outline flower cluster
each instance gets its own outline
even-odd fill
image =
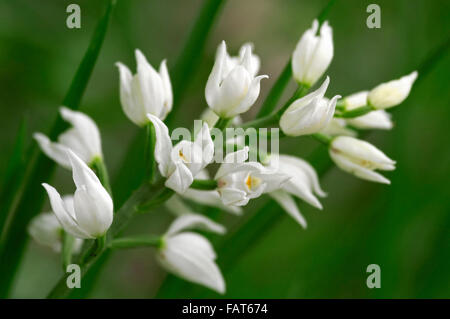
[[[123,63],[117,62],[120,78],[120,99],[124,113],[135,125],[146,128],[149,142],[144,153],[149,152],[147,167],[155,177],[146,178],[146,183],[162,185],[166,207],[177,216],[167,230],[155,240],[109,239],[109,247],[133,247],[137,245],[152,245],[157,247],[157,260],[168,271],[189,281],[203,285],[220,293],[225,293],[225,282],[216,261],[216,253],[207,238],[191,231],[198,228],[218,234],[225,234],[226,228],[194,210],[189,203],[214,207],[238,215],[249,201],[268,193],[304,229],[308,224],[298,208],[295,197],[318,209],[324,208],[319,200],[327,195],[320,185],[318,174],[310,163],[294,155],[264,152],[242,139],[232,139],[233,151],[225,153],[212,178],[209,177],[216,154],[223,154],[223,149],[217,149],[216,143],[220,138],[212,130],[221,132],[229,125],[260,129],[262,123],[281,129],[281,137],[288,136],[295,137],[307,135],[314,137],[327,146],[329,155],[339,168],[357,177],[374,182],[389,183],[388,179],[375,170],[395,170],[395,162],[370,143],[357,138],[360,129],[389,129],[393,127],[391,116],[385,109],[398,105],[406,99],[417,76],[417,72],[377,86],[373,89],[345,96],[325,97],[331,81],[327,75],[318,88],[308,92],[324,75],[332,60],[334,52],[331,26],[325,21],[320,27],[318,21],[314,21],[311,28],[302,35],[292,55],[292,75],[299,86],[294,95],[283,107],[262,119],[243,123],[239,115],[246,112],[254,105],[260,94],[260,82],[268,75],[258,75],[261,63],[259,57],[253,53],[253,44],[243,44],[237,56],[230,56],[224,41],[219,44],[213,67],[205,86],[205,99],[209,108],[203,114],[204,123],[192,139],[184,139],[173,145],[169,129],[164,120],[172,108],[172,88],[166,61],[162,62],[158,72],[151,66],[142,52],[136,49],[137,72],[134,76]],[[113,202],[107,181],[99,131],[94,121],[85,114],[61,107],[61,117],[73,125],[54,142],[41,133],[36,133],[35,138],[43,152],[62,166],[72,170],[76,190],[72,197],[61,197],[54,187],[44,183],[54,215],[45,213],[33,220],[29,228],[30,234],[39,242],[61,251],[63,233],[77,238],[77,244],[72,246],[72,253],[76,255],[83,240],[96,239],[99,243],[105,240],[105,236],[113,222]],[[250,160],[248,155],[257,152],[257,160]]]

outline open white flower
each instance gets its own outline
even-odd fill
[[[198,133],[194,142],[184,140],[173,146],[169,134],[167,126],[157,117],[149,113],[147,116],[154,126],[156,135],[155,156],[161,175],[167,178],[165,186],[181,194],[185,192],[193,182],[196,175],[212,161],[214,153],[214,144],[210,135],[209,127],[205,122],[199,134]]]
[[[221,165],[216,174],[215,179],[218,184],[218,191],[221,197],[222,201],[225,205],[243,206],[248,203],[250,199],[259,197],[261,194],[270,192],[280,187],[288,178],[287,176],[274,172],[268,169],[258,162],[245,162],[248,158],[249,147],[245,147],[244,149],[228,154]]]
[[[97,158],[102,158],[101,140],[98,128],[94,121],[88,116],[81,112],[71,110],[65,107],[60,107],[60,113],[63,119],[70,123],[73,126],[58,136],[58,142],[52,142],[48,137],[41,133],[35,133],[33,136],[38,143],[42,151],[49,157],[63,167],[70,169],[71,165],[68,157],[67,156],[67,149],[71,150],[88,165]]]
[[[300,83],[309,86],[314,85],[318,79],[322,76],[330,64],[333,57],[333,48],[332,29],[325,20],[320,29],[320,35],[316,36],[319,26],[318,20],[314,20],[311,28],[304,32],[295,49],[292,56],[292,69],[295,80]]]
[[[52,250],[58,253],[61,251],[63,238],[63,232],[64,230],[53,212],[46,212],[38,215],[33,218],[30,223],[28,227],[28,232],[30,235],[38,244],[52,248]],[[80,251],[83,241],[83,240],[79,238],[75,238],[73,245],[72,253],[76,253]],[[66,206],[73,206],[73,196],[63,196],[63,201]]]
[[[67,154],[71,164],[73,173],[73,179],[77,189],[74,195],[73,203],[63,201],[60,195],[55,188],[45,183],[42,184],[47,191],[52,209],[64,230],[75,237],[84,239],[91,238],[97,238],[103,236],[109,228],[113,219],[113,203],[111,197],[92,170],[74,153],[68,149]]]
[[[255,76],[256,64],[254,56],[252,54],[252,47],[249,45],[244,46],[242,50],[243,52],[238,60],[231,60],[227,52],[225,43],[223,40],[218,48],[215,63],[207,82],[205,90],[206,101],[209,106],[216,114],[222,118],[231,118],[237,115],[245,112],[254,104],[260,93],[260,82],[262,78],[267,78],[267,75]]]
[[[286,155],[278,155],[277,173],[291,177],[279,189],[269,193],[292,218],[305,228],[307,225],[306,221],[300,212],[296,204],[291,195],[295,196],[303,200],[309,204],[321,210],[322,206],[318,199],[313,193],[325,198],[326,194],[320,187],[318,175],[312,166],[307,162],[297,157]],[[269,163],[269,165],[273,165],[273,163]]]
[[[147,115],[149,113],[163,120],[172,109],[173,97],[171,84],[165,60],[162,61],[158,72],[150,65],[140,49],[135,51],[137,66],[137,73],[133,75],[127,66],[119,62],[116,63],[120,73],[120,98],[123,110],[129,119],[137,125],[142,126],[149,122]]]
[[[369,92],[368,97],[368,101],[370,105],[378,109],[384,109],[392,107],[397,105],[401,103],[406,99],[409,94],[413,84],[419,74],[416,70],[410,74],[402,77],[399,79],[380,84]]]
[[[334,96],[331,100],[324,98],[325,93],[329,84],[329,77],[327,77],[320,88],[293,102],[282,115],[280,119],[280,127],[286,135],[295,136],[306,135],[319,132],[327,126],[333,117],[337,100],[341,97],[338,95]]]
[[[388,184],[390,184],[390,181],[380,174],[374,171],[377,169],[382,170],[395,170],[395,162],[389,158],[381,151],[371,144],[367,142],[352,137],[340,136],[332,140],[329,150],[330,156],[339,168],[358,177],[366,180]]]
[[[207,287],[221,294],[225,293],[225,283],[219,268],[215,262],[216,254],[210,242],[204,237],[196,233],[190,232],[185,230],[199,227],[211,230],[210,224],[193,216],[187,215],[182,215],[173,222],[164,236],[163,236],[161,245],[158,251],[157,258],[160,264],[168,271],[188,281],[196,283]]]
[[[230,213],[238,215],[242,214],[242,210],[240,207],[225,205],[222,201],[219,194],[216,190],[208,191],[189,188],[182,195],[183,198],[187,199],[202,205],[208,206],[215,207]],[[203,168],[195,177],[196,179],[201,180],[209,180],[210,177],[207,171]]]

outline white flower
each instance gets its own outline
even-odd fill
[[[158,251],[157,258],[160,264],[168,271],[188,281],[196,283],[207,287],[221,294],[225,293],[225,283],[219,268],[215,262],[216,254],[210,242],[204,237],[195,233],[186,231],[186,229],[200,226],[208,228],[207,224],[188,216],[184,215],[177,218],[172,224],[167,232],[163,237],[161,246]]]
[[[391,118],[391,114],[383,110],[376,110],[359,117],[347,119],[347,123],[359,129],[379,129],[388,130],[392,129],[393,125]]]
[[[306,135],[316,133],[320,131],[326,127],[333,117],[335,111],[336,101],[340,98],[339,94],[335,96],[330,100],[323,98],[329,83],[329,77],[327,77],[320,88],[293,102],[282,115],[279,123],[282,130],[286,135],[295,136]]]
[[[250,62],[247,69],[251,75],[255,77],[258,73],[260,68],[261,62],[259,56],[253,53],[252,54],[254,47],[252,43],[246,43],[241,46],[241,47],[239,51],[239,55],[237,56],[230,57],[227,52],[227,67],[226,65],[227,70],[231,70],[237,66],[243,63],[245,56],[247,52],[250,52],[251,56]]]
[[[182,195],[183,198],[190,200],[199,204],[218,208],[227,212],[239,215],[242,213],[242,208],[234,206],[230,206],[223,204],[218,192],[215,190],[210,191],[200,190],[189,188]],[[206,180],[210,179],[208,172],[204,169],[199,172],[194,178],[201,180]]]
[[[148,114],[148,118],[154,125],[156,134],[155,157],[161,175],[167,178],[165,186],[172,189],[178,193],[184,193],[194,181],[194,177],[207,165],[212,161],[214,153],[214,144],[211,138],[209,128],[205,122],[199,134],[198,133],[194,142],[184,140],[173,146],[169,134],[167,126],[158,118],[154,115]]]
[[[319,24],[317,20],[314,20],[311,29],[309,29],[303,34],[294,51],[292,57],[292,70],[295,80],[300,83],[311,87],[324,73],[330,64],[333,57],[333,50],[332,29],[325,20],[320,29],[320,36],[315,36],[318,30]]]
[[[162,61],[159,69],[159,73],[150,65],[140,49],[135,51],[137,66],[137,73],[133,76],[127,66],[119,62],[116,63],[120,73],[120,98],[123,110],[129,119],[137,125],[142,126],[148,123],[147,113],[149,113],[163,120],[172,109],[173,96],[171,84],[165,60]]]
[[[330,156],[339,168],[360,178],[376,182],[390,184],[390,181],[380,174],[374,171],[377,169],[384,170],[395,170],[395,162],[386,156],[385,154],[369,143],[352,137],[341,136],[334,139],[333,140],[330,145],[329,152]]]
[[[383,83],[371,90],[368,96],[368,100],[370,105],[378,109],[384,109],[392,107],[397,105],[401,103],[406,99],[410,92],[412,86],[418,75],[418,71],[414,71],[414,72],[399,79],[390,81],[386,83]]]
[[[103,236],[109,228],[113,219],[113,203],[111,197],[92,170],[76,155],[72,151],[68,150],[67,155],[71,163],[73,174],[73,179],[77,189],[74,195],[73,204],[64,202],[55,188],[45,183],[42,184],[47,191],[52,209],[65,231],[78,238],[97,238]]]
[[[50,247],[55,252],[60,252],[62,247],[63,233],[64,230],[53,212],[45,212],[47,213],[42,213],[34,217],[31,221],[28,227],[28,231],[30,235],[35,241],[41,245]],[[75,238],[73,245],[72,253],[76,253],[80,251],[83,241],[83,239]],[[65,205],[73,205],[73,196],[64,196],[63,199]]]
[[[325,198],[326,194],[320,187],[318,175],[312,166],[307,162],[297,157],[286,155],[278,155],[277,173],[291,177],[280,187],[282,188],[268,194],[273,197],[288,214],[302,226],[306,228],[307,224],[304,218],[301,214],[296,204],[291,195],[295,196],[303,200],[309,204],[321,210],[322,206],[318,199],[313,193]],[[270,161],[269,165],[274,165],[273,161]]]
[[[207,82],[205,92],[206,101],[209,106],[216,114],[222,118],[231,118],[237,115],[245,112],[254,104],[260,93],[260,80],[268,77],[265,75],[255,76],[255,59],[252,54],[252,49],[250,45],[244,46],[243,51],[237,63],[229,58],[224,40],[218,47],[215,63]]]
[[[41,133],[35,133],[33,136],[38,143],[42,151],[49,157],[62,166],[70,169],[71,165],[68,157],[67,156],[67,150],[70,149],[88,165],[97,158],[102,158],[101,141],[99,130],[94,121],[84,113],[71,110],[65,107],[60,107],[60,113],[63,119],[70,123],[73,126],[58,136],[58,142],[52,142],[48,137]]]
[[[249,147],[243,149],[229,154],[225,157],[224,162],[217,171],[215,178],[218,184],[218,191],[221,197],[222,201],[225,205],[243,206],[248,203],[250,199],[258,197],[263,193],[268,193],[280,187],[289,177],[276,173],[266,168],[261,164],[257,162],[245,162],[248,158]]]
[[[341,135],[350,136],[355,136],[358,134],[353,130],[352,129],[345,127],[347,126],[347,122],[343,119],[339,118],[332,118],[331,120],[325,128],[320,131],[322,133],[331,136],[337,136]]]
[[[393,125],[390,114],[383,110],[376,110],[355,118],[350,118],[346,120],[347,123],[359,129],[383,129],[387,130],[391,129]],[[346,111],[350,111],[367,105],[367,101],[369,92],[367,91],[362,91],[350,95],[344,98],[344,103]]]

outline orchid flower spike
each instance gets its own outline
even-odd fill
[[[281,187],[287,181],[288,176],[271,171],[265,168],[261,163],[255,162],[245,162],[248,158],[248,153],[249,149],[247,146],[243,149],[226,155],[224,162],[219,168],[215,176],[218,185],[217,189],[221,197],[222,201],[225,205],[246,206],[250,199],[259,197],[261,194],[270,192]]]
[[[278,160],[277,164],[270,160],[271,157],[269,156],[269,165],[273,165],[279,174],[282,174],[290,177],[281,187],[281,188],[268,194],[274,198],[295,221],[305,228],[307,227],[306,221],[300,212],[294,200],[291,195],[298,197],[314,207],[322,210],[322,206],[315,194],[321,197],[325,197],[326,193],[320,187],[318,175],[312,166],[307,162],[297,157],[286,155],[278,155]]]
[[[120,62],[115,63],[120,73],[120,98],[122,106],[124,112],[130,120],[139,126],[143,126],[149,122],[147,115],[149,113],[163,120],[172,109],[173,97],[171,84],[165,60],[161,62],[158,72],[151,66],[141,51],[137,49],[135,52],[137,64],[137,73],[133,76],[129,68]]]
[[[64,230],[53,212],[44,212],[34,217],[31,221],[28,227],[28,232],[33,239],[39,244],[41,245],[50,247],[53,251],[57,253],[61,252],[62,247],[63,235]],[[79,252],[82,246],[83,240],[79,238],[75,238],[73,245],[72,253],[75,254]],[[66,207],[71,206],[73,207],[73,196],[63,196],[62,199]]]
[[[218,48],[215,63],[207,82],[205,90],[205,95],[208,106],[221,118],[231,118],[239,114],[246,112],[254,104],[260,93],[260,80],[269,77],[266,75],[254,76],[259,68],[259,64],[253,54],[251,45],[244,45],[239,58],[235,59],[231,59],[228,54],[226,49],[226,45],[223,40]]]
[[[332,29],[326,20],[321,26],[320,31],[320,35],[316,36],[319,26],[319,22],[314,20],[311,28],[304,33],[298,43],[292,55],[292,69],[293,75],[296,81],[301,84],[310,87],[315,84],[324,73],[330,64],[333,57],[333,48]]]
[[[149,113],[147,116],[154,126],[156,135],[155,156],[161,175],[167,178],[165,186],[181,194],[185,192],[193,182],[196,175],[212,161],[214,153],[214,144],[210,135],[209,127],[205,122],[202,128],[198,133],[194,142],[184,140],[173,146],[169,134],[167,126],[157,117]]]
[[[313,92],[293,102],[282,115],[279,123],[282,130],[286,135],[295,136],[306,135],[319,132],[327,126],[333,117],[337,100],[341,97],[338,95],[334,96],[331,100],[326,99],[324,96],[330,81],[328,76],[319,89]]]
[[[101,144],[101,140],[99,130],[94,121],[88,116],[82,112],[74,111],[65,107],[60,107],[60,113],[63,119],[73,126],[57,137],[59,142],[52,142],[48,137],[41,133],[34,133],[34,137],[43,152],[50,158],[63,167],[70,169],[71,166],[69,158],[67,156],[67,150],[71,150],[88,165],[89,165],[98,158],[103,159]]]
[[[70,161],[72,168],[74,182],[77,188],[74,195],[73,202],[65,202],[55,188],[45,183],[42,184],[47,191],[52,209],[65,231],[77,238],[88,239],[98,238],[104,236],[112,223],[113,217],[113,202],[111,197],[92,170],[72,151],[68,149],[67,154]]]
[[[220,270],[215,262],[216,254],[210,242],[204,237],[196,233],[190,232],[185,230],[199,227],[212,230],[211,224],[203,219],[187,214],[189,215],[183,215],[174,220],[166,233],[162,238],[161,244],[158,250],[157,259],[161,265],[168,271],[188,281],[196,283],[207,287],[221,294],[225,293],[225,283]]]
[[[391,129],[393,125],[390,114],[383,110],[376,110],[368,113],[364,115],[354,118],[350,118],[346,120],[347,123],[356,128],[361,129],[380,129],[387,130]],[[343,99],[346,112],[368,105],[368,91],[361,91],[348,96]]]
[[[401,103],[407,98],[413,85],[419,73],[415,71],[410,74],[402,77],[399,79],[380,84],[369,92],[368,97],[368,103],[372,106],[377,109],[384,109],[388,108],[393,107]]]
[[[345,136],[340,136],[333,139],[329,148],[329,153],[331,158],[339,168],[360,178],[375,182],[390,184],[390,181],[379,173],[375,172],[376,169],[385,170],[395,170],[395,162],[389,158],[381,151],[371,144],[365,141],[356,138]]]

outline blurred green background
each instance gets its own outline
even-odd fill
[[[268,209],[279,210],[277,221],[247,247],[233,247],[241,252],[224,271],[227,287],[226,297],[263,298],[450,298],[450,150],[449,146],[450,94],[449,86],[450,58],[448,53],[419,85],[415,86],[410,97],[394,112],[395,128],[388,132],[374,132],[368,139],[398,162],[396,171],[386,174],[393,182],[389,187],[359,180],[334,168],[320,182],[329,195],[323,202],[324,210],[320,212],[302,203],[301,209],[308,221],[308,230],[303,230],[275,205],[268,205],[257,214],[266,214]],[[104,8],[104,1],[20,0],[10,1],[0,0],[0,130],[0,181],[4,176],[7,162],[20,121],[24,116],[31,132],[47,131],[86,48],[97,20]],[[331,78],[328,94],[349,94],[401,76],[414,70],[432,50],[447,40],[450,28],[450,2],[417,0],[376,1],[381,7],[381,29],[368,29],[366,7],[374,1],[343,0],[336,2],[328,17],[334,32],[335,56],[328,72]],[[113,63],[120,60],[135,70],[134,49],[140,48],[154,66],[165,57],[172,66],[203,1],[119,0],[104,46],[82,102],[81,110],[92,116],[101,129],[105,157],[116,187],[122,187],[119,177],[140,173],[133,167],[119,173],[121,160],[134,154],[128,152],[128,144],[139,131],[122,113],[118,93],[118,73]],[[213,62],[216,47],[221,40],[226,40],[230,52],[235,54],[243,42],[251,41],[262,60],[261,73],[271,77],[263,82],[259,102],[243,117],[251,119],[284,66],[300,36],[327,1],[275,0],[228,0],[225,4],[208,41],[202,63],[186,82],[188,87],[176,123],[188,127],[206,106],[204,87]],[[154,297],[167,275],[156,265],[151,248],[116,252],[106,265],[90,297],[109,298]],[[31,241],[14,285],[13,297],[35,298],[44,297],[62,273],[59,256]],[[185,283],[169,275],[158,297],[220,297],[204,288]],[[129,227],[128,233],[162,232],[172,217],[162,207],[156,213],[138,217]],[[306,157],[318,144],[306,138],[283,140],[282,151]],[[81,6],[82,29],[68,29],[65,24],[67,6],[72,2]],[[377,263],[381,268],[381,289],[371,289],[366,287],[366,266]],[[51,183],[65,192],[73,192],[73,187],[69,172],[59,168]],[[245,214],[249,215],[267,204],[263,197],[248,206]],[[224,216],[232,233],[240,218]],[[293,82],[285,97],[292,93]]]

